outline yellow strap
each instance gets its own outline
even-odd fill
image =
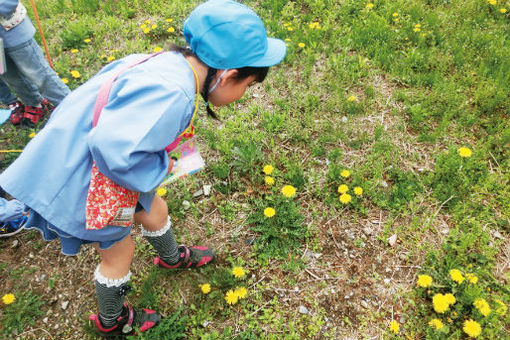
[[[14,153],[21,152],[24,150],[9,149],[11,150],[0,150],[0,153]]]
[[[187,133],[191,133],[194,119],[198,110],[199,94],[200,96],[199,87],[199,81],[198,76],[195,70],[190,62],[186,59],[194,75],[196,88],[196,96],[195,107],[189,126],[178,136],[180,137]]]

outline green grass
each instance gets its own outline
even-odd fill
[[[475,313],[465,287],[454,286],[446,273],[454,267],[466,273],[472,268],[479,275],[484,297],[492,302],[496,298],[509,304],[507,239],[510,231],[510,122],[510,99],[508,87],[510,80],[510,2],[496,0],[494,5],[485,0],[380,0],[367,7],[368,1],[347,0],[245,1],[263,18],[269,35],[287,40],[288,54],[283,64],[271,69],[266,82],[253,88],[239,102],[218,110],[221,123],[201,117],[197,128],[201,149],[208,165],[205,171],[168,188],[166,199],[178,239],[188,242],[211,243],[219,249],[217,267],[175,275],[137,268],[133,299],[145,307],[160,308],[169,317],[156,333],[158,338],[184,335],[194,339],[319,339],[345,336],[394,338],[463,339],[462,322],[469,317],[482,322],[482,338],[510,337],[508,316],[489,320]],[[50,0],[36,1],[57,73],[75,89],[111,60],[175,43],[182,44],[182,22],[199,1],[144,1]],[[460,294],[455,316],[434,314],[428,293],[416,289],[417,274],[432,274],[440,292]],[[234,306],[226,306],[223,295],[238,284],[229,271],[234,263],[250,270],[245,282],[250,296]],[[21,149],[30,139],[28,135],[41,129],[42,123],[31,131],[2,126],[1,149]],[[262,169],[265,164],[274,165],[277,184],[267,187]],[[449,330],[437,335],[427,323],[433,317],[441,318]],[[285,183],[297,187],[297,196],[285,201],[278,192]],[[337,190],[340,184],[347,184],[353,201],[341,204]],[[153,250],[145,243],[137,245],[137,257],[149,261]],[[261,211],[270,204],[286,213],[269,220]],[[192,197],[206,183],[214,187],[211,197]],[[1,168],[6,168],[18,154],[0,154]],[[23,277],[27,270],[10,263],[13,279]],[[391,319],[401,322],[399,335],[389,332],[388,325]],[[210,283],[214,290],[207,296],[201,293],[198,284]],[[458,153],[459,147],[469,147],[474,155],[463,159]],[[15,315],[2,308],[0,323]],[[396,233],[398,242],[391,248],[386,239]],[[352,195],[355,185],[363,188],[363,196]],[[306,306],[310,314],[298,313],[298,306]],[[345,179],[340,172],[348,168],[352,175]],[[73,79],[72,70],[79,71],[81,77]],[[7,288],[13,283],[2,277]],[[310,251],[321,256],[308,258]],[[361,307],[361,301],[375,302]]]

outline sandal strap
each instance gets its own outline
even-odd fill
[[[179,261],[183,267],[187,267],[187,265],[190,260],[191,253],[190,248],[184,245],[181,245],[177,247],[179,250],[183,249],[184,256],[179,259]]]
[[[132,326],[134,319],[134,311],[132,306],[130,305],[124,304],[128,309],[128,320],[127,324],[130,326]]]

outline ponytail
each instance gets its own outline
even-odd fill
[[[217,69],[208,66],[208,70],[207,75],[202,88],[201,94],[205,102],[207,112],[209,116],[214,118],[218,120],[218,118],[216,114],[211,108],[210,104],[208,101],[209,90],[211,83],[215,76],[217,72]]]

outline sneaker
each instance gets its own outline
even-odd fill
[[[0,238],[5,237],[9,237],[14,235],[20,232],[20,231],[24,229],[25,224],[27,220],[27,216],[23,216],[19,218],[18,219],[0,223]]]
[[[143,332],[153,327],[159,323],[161,319],[161,317],[156,311],[148,309],[142,309],[134,308],[124,303],[122,313],[117,319],[117,323],[113,326],[109,328],[105,328],[99,318],[99,313],[90,315],[89,320],[93,321],[96,330],[102,337],[111,337],[131,335],[135,335],[139,332]]]
[[[45,114],[49,111],[48,106],[44,105],[44,99],[40,107],[29,106],[25,106],[24,110],[23,121],[24,124],[29,125],[37,123],[43,116]]]
[[[183,245],[179,245],[178,249],[180,253],[179,260],[176,264],[171,265],[166,263],[158,256],[154,258],[153,263],[158,266],[164,268],[172,269],[183,268],[181,269],[190,268],[197,268],[205,265],[213,261],[215,257],[214,252],[210,248],[203,246],[198,246],[188,247]]]
[[[14,102],[8,105],[8,106],[11,111],[10,120],[13,125],[17,125],[20,124],[23,119],[24,113],[24,108],[23,104],[19,101]]]
[[[41,103],[41,104],[44,110],[49,113],[53,112],[53,111],[55,107],[54,107],[45,97]]]

